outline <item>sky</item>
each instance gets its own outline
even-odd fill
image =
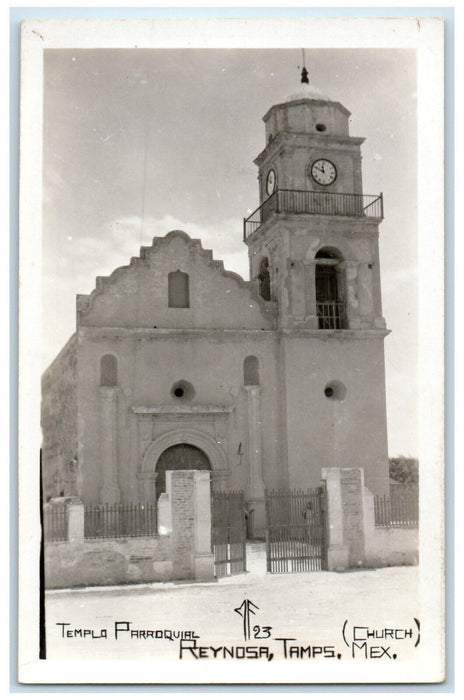
[[[75,330],[75,296],[92,292],[96,276],[105,276],[139,254],[140,245],[150,245],[153,237],[166,235],[172,229],[182,229],[212,250],[215,258],[224,260],[225,267],[248,279],[247,247],[242,243],[242,219],[258,206],[257,168],[252,162],[265,145],[262,117],[270,107],[298,89],[302,58],[301,50],[195,49],[46,49],[44,67],[43,187],[43,368],[47,367]],[[362,147],[364,193],[384,194],[385,221],[380,225],[380,254],[384,316],[391,334],[385,339],[389,454],[417,455],[417,275],[416,68],[414,51],[390,49],[304,49],[310,82],[351,111],[350,134],[367,138]]]

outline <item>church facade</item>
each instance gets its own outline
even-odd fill
[[[387,493],[389,488],[385,388],[384,339],[388,332],[382,316],[378,240],[383,211],[382,195],[365,195],[362,188],[361,139],[349,135],[349,111],[304,84],[300,91],[265,114],[266,146],[257,158],[260,207],[244,221],[244,242],[249,250],[250,282],[229,271],[195,240],[179,230],[157,238],[127,265],[100,279],[91,295],[78,295],[76,332],[43,376],[42,439],[43,497],[78,495],[85,503],[154,502],[164,490],[166,469],[209,469],[214,490],[244,490],[255,536],[264,534],[264,489],[313,487],[319,485],[323,467],[364,467],[366,486],[374,493]]]

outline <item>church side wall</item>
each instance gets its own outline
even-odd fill
[[[388,455],[385,407],[383,339],[375,338],[344,339],[335,335],[320,338],[289,337],[286,341],[286,363],[284,368],[286,384],[289,472],[290,488],[302,488],[319,485],[322,468],[331,467],[348,468],[363,467],[367,487],[374,493],[388,493]],[[324,393],[327,386],[332,387],[333,395],[328,397]]]
[[[265,485],[271,489],[286,486],[286,477],[283,433],[285,429],[278,378],[277,340],[274,332],[202,332],[80,328],[79,335],[80,462],[84,473],[83,501],[98,502],[102,481],[102,416],[99,369],[101,356],[112,353],[118,360],[118,388],[115,395],[117,477],[121,501],[132,502],[154,499],[146,474],[141,476],[140,471],[154,471],[155,463],[144,464],[144,459],[152,445],[160,438],[173,431],[182,438],[182,431],[196,431],[214,442],[225,456],[226,473],[214,474],[218,464],[213,464],[213,489],[246,489],[249,458],[248,400],[244,385],[243,364],[246,357],[252,355],[258,358],[259,365],[262,459]],[[172,386],[181,379],[193,385],[195,396],[189,401],[178,400],[172,394]],[[196,412],[195,406],[206,407],[204,412]]]
[[[43,494],[45,503],[51,497],[62,495],[69,495],[72,488],[72,475],[69,469],[70,462],[77,457],[77,360],[76,335],[73,335],[61,352],[42,376],[42,390],[41,423],[43,437],[42,450]]]

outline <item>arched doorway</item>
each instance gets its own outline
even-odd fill
[[[211,465],[209,459],[203,451],[193,445],[184,443],[173,445],[165,450],[160,456],[156,465],[156,500],[161,494],[166,492],[166,471],[173,470],[211,470]]]

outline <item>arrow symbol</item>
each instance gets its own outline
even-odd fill
[[[249,641],[250,637],[250,614],[255,615],[256,613],[252,608],[259,609],[259,607],[248,599],[244,599],[240,606],[233,610],[240,615],[243,619],[243,623],[244,639]]]

